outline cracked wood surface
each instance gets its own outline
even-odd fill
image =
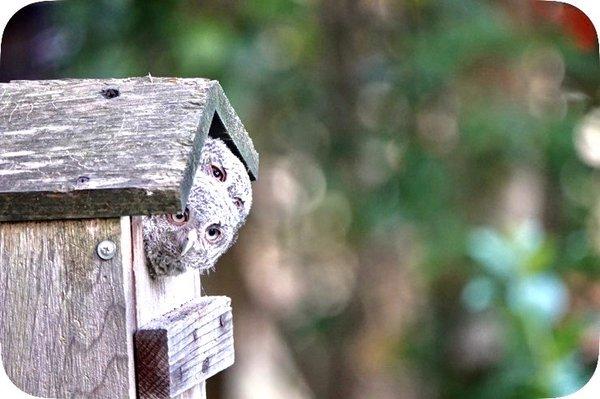
[[[258,156],[246,131],[231,106],[218,82],[206,79],[144,78],[28,81],[17,81],[0,84],[0,221],[120,216],[175,212],[185,205],[197,166],[201,149],[207,135],[223,138],[246,166],[250,177],[257,178]]]
[[[117,218],[42,222],[0,223],[0,320],[1,358],[7,374],[18,388],[34,396],[60,398],[135,398],[135,389],[132,356],[133,352],[132,327],[127,315],[128,300],[126,292],[130,292],[131,251],[129,226]],[[119,247],[115,257],[108,261],[101,260],[96,253],[96,244],[105,239],[112,239]]]

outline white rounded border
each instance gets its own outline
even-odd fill
[[[598,42],[600,44],[600,2],[597,0],[538,0],[543,1],[568,4],[577,8],[585,14],[586,14],[594,26]],[[596,399],[600,398],[600,331],[598,331],[599,339],[599,356],[595,371],[589,381],[584,386],[574,393],[569,395],[553,399]],[[600,56],[600,45],[599,47],[599,58]]]
[[[579,9],[588,16],[596,29],[597,39],[600,44],[600,38],[598,35],[600,31],[600,2],[597,0],[539,0],[569,4]],[[589,382],[583,386],[580,390],[570,395],[554,399],[595,399],[600,398],[600,338],[599,341],[599,360],[595,371]],[[24,7],[30,4],[40,2],[37,0],[3,0],[0,9],[0,44],[2,39],[5,27],[14,14]],[[0,390],[3,398],[14,399],[26,399],[37,398],[25,393],[15,386],[6,374],[0,357]],[[57,1],[55,0],[44,0],[47,1]]]
[[[585,14],[586,14],[594,26],[599,44],[600,42],[600,38],[599,34],[600,30],[600,2],[597,0],[538,0],[549,2],[562,3],[571,5],[577,8]],[[600,52],[600,46],[599,48],[599,54]]]

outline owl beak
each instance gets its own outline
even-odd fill
[[[198,239],[197,233],[196,230],[190,230],[185,240],[183,248],[181,252],[180,256],[184,256],[188,252],[197,245]]]

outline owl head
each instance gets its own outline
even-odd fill
[[[220,256],[233,244],[240,221],[239,210],[230,198],[227,189],[217,180],[204,174],[199,174],[195,177],[194,184],[189,195],[187,207],[177,214],[148,216],[143,218],[143,234],[145,251],[151,273],[155,276],[176,275],[190,269],[207,270],[213,267]]]
[[[208,137],[205,142],[201,154],[200,165],[197,174],[203,174],[210,177],[216,182],[226,189],[231,200],[234,204],[240,217],[240,223],[239,227],[243,225],[249,213],[252,203],[252,195],[250,178],[246,169],[242,162],[231,151],[222,140]]]

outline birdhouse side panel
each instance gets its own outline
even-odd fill
[[[132,333],[126,310],[128,306],[126,292],[131,292],[126,272],[131,269],[131,247],[122,248],[122,226],[119,219],[90,219],[84,220],[41,222],[0,223],[0,334],[3,365],[8,375],[18,388],[32,395],[44,397],[127,398],[135,397],[135,387],[132,369]],[[127,235],[125,242],[130,242],[130,231]]]

